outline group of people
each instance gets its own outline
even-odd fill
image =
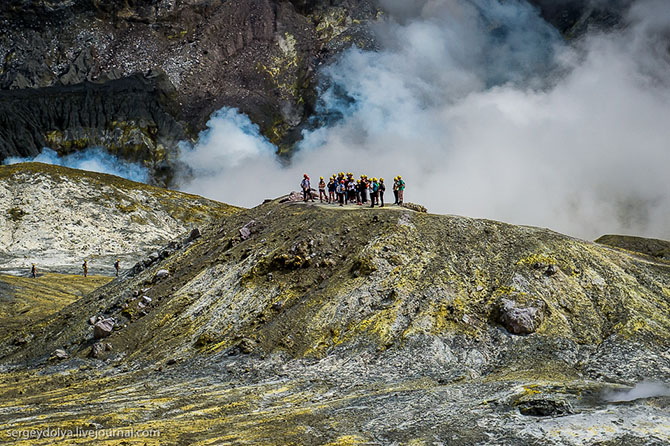
[[[341,172],[331,176],[327,184],[322,176],[318,184],[320,202],[337,203],[341,206],[348,204],[364,205],[368,203],[368,195],[371,207],[377,206],[384,207],[384,194],[386,190],[386,185],[383,178],[370,178],[366,175],[361,175],[359,179],[355,179],[352,172],[347,173]],[[395,199],[394,204],[399,205],[403,204],[405,184],[400,175],[394,178],[393,190]],[[302,189],[304,203],[309,200],[314,201],[310,179],[308,175],[304,174],[300,185]]]
[[[83,276],[86,277],[88,276],[89,267],[88,266],[88,262],[85,258],[82,264]],[[116,278],[117,277],[119,276],[120,266],[120,259],[116,259],[114,266],[116,274]],[[37,275],[37,268],[35,264],[33,262],[31,270],[31,277],[36,279]]]

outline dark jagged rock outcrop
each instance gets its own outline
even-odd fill
[[[666,260],[670,260],[670,242],[663,240],[624,235],[605,235],[596,240],[597,243],[627,250]]]
[[[262,133],[283,152],[301,137],[301,130],[310,125],[315,106],[318,66],[352,45],[370,49],[376,46],[368,25],[382,15],[379,0],[248,0],[232,1],[188,0],[127,0],[116,2],[92,0],[12,0],[0,3],[0,100],[0,161],[9,156],[30,156],[46,145],[62,153],[98,144],[130,161],[140,160],[148,164],[157,183],[169,184],[175,168],[173,161],[177,140],[195,138],[213,112],[224,106],[237,107],[259,125]],[[541,9],[543,16],[567,37],[581,36],[591,25],[610,27],[618,24],[630,0],[607,2],[530,0]],[[33,92],[20,95],[6,92]]]

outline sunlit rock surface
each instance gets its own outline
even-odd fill
[[[159,250],[182,234],[186,237],[190,230],[239,209],[196,196],[144,185],[109,175],[93,173],[37,163],[0,166],[0,270],[28,275],[33,262],[41,271],[80,273],[83,260],[88,259],[91,274],[113,274],[115,259],[121,259],[121,269],[128,269],[153,250]]]

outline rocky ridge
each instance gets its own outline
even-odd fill
[[[615,393],[648,378],[667,382],[670,377],[670,311],[670,263],[661,259],[624,252],[541,229],[452,216],[431,215],[398,208],[343,210],[276,201],[224,217],[163,260],[131,271],[25,331],[26,345],[1,344],[3,382],[11,383],[0,388],[0,429],[35,428],[57,421],[65,426],[142,427],[162,430],[161,444],[370,444],[488,444],[661,445],[670,440],[669,397],[659,394],[619,403]],[[111,334],[98,349],[90,317],[114,321]],[[19,405],[25,418],[17,421],[10,413]],[[61,361],[51,355],[59,349],[69,357]],[[39,372],[23,371],[28,364]]]

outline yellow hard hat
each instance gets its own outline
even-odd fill
[[[399,175],[397,178],[398,178],[399,180],[403,178]]]
[[[323,176],[321,176],[320,179],[323,180]]]
[[[381,179],[379,180],[383,182],[385,180],[383,178],[379,178]]]
[[[376,180],[378,179],[373,177],[372,181],[373,179],[373,183],[374,182],[378,181]]]

